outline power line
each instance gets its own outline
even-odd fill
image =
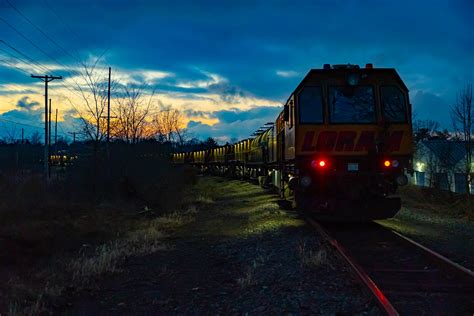
[[[3,40],[0,39],[1,44],[2,43],[25,58],[30,61],[30,63],[37,65],[39,68],[44,69],[41,71],[47,71],[52,72],[50,69],[43,65],[42,65],[38,62],[32,58],[28,56],[7,42]],[[16,57],[15,58],[22,60],[20,58]],[[14,56],[10,53],[8,53],[12,56]]]
[[[0,117],[0,121],[1,121],[13,124],[18,125],[24,126],[41,130],[44,130],[44,127],[21,122],[9,119],[6,119],[2,117]],[[65,132],[63,128],[59,123],[58,126],[61,131],[58,135],[62,135],[66,137],[70,138],[70,137],[67,132]],[[76,133],[77,135],[77,132]]]
[[[38,46],[32,41],[22,33],[0,16],[0,20],[13,30],[21,37],[28,42],[37,49],[41,52],[46,56],[54,60],[54,58],[52,57],[46,52]]]
[[[0,51],[5,53],[9,55],[9,57],[7,56],[2,56],[4,57],[10,59],[8,60],[16,59],[22,62],[27,65],[31,65],[31,64],[13,55],[7,51],[1,48],[0,47]],[[15,65],[15,67],[15,68],[20,69],[20,68],[16,66],[17,63],[18,65],[18,62],[17,62],[14,64],[11,62],[9,62],[5,59],[1,60],[10,65],[14,65]],[[37,68],[33,67],[33,71],[37,72],[37,73],[39,72]]]
[[[10,62],[6,60],[0,60],[1,61],[2,61],[7,64],[15,68],[29,76],[30,74],[24,70],[18,67],[14,64],[13,64]]]
[[[6,45],[20,54],[26,58],[27,58],[33,62],[28,62],[17,56],[15,56],[9,52],[1,48],[0,49],[2,51],[6,52],[6,53],[14,58],[34,67],[35,68],[34,64],[38,65],[36,69],[44,69],[50,72],[51,73],[52,71],[48,68],[35,61],[34,59],[28,56],[2,40],[0,40],[0,42],[2,42]],[[73,93],[77,96],[81,98],[82,96],[75,91],[66,86],[63,82],[59,82],[61,85],[69,91]],[[5,60],[3,60],[4,62],[17,69],[21,71],[29,76],[30,74],[18,67],[12,63]],[[79,84],[73,79],[72,79],[77,86]]]
[[[42,72],[45,71],[40,68],[41,67],[36,66],[30,62],[24,59],[17,56],[16,56],[10,52],[0,47],[0,51],[1,51],[10,56],[10,58],[12,58],[17,60],[23,63],[32,67],[34,71],[38,72]],[[40,69],[40,71],[37,70]]]
[[[5,41],[0,39],[0,43],[1,42],[10,48],[23,56],[29,60],[31,60],[31,63],[26,62],[26,63],[32,65],[34,68],[33,63],[39,66],[37,67],[44,70],[41,71],[48,71],[51,73],[53,72],[48,68],[46,66],[42,65],[38,62],[32,58],[23,53],[19,50],[14,47],[10,44]],[[82,97],[81,95],[67,87],[64,83],[60,82],[59,83],[69,91],[75,94],[80,97]],[[0,48],[0,50],[2,50],[6,52],[11,56],[21,61],[25,62],[25,61],[18,57],[13,55],[10,53]],[[76,85],[77,86],[79,85],[76,80],[74,80],[71,76],[71,78]]]
[[[57,14],[56,10],[55,10],[48,4],[47,0],[44,0],[42,1],[45,5],[55,16],[70,32],[70,33],[74,35],[79,42],[82,42],[82,40],[75,30],[68,25],[59,14]],[[76,54],[79,58],[79,54],[77,50],[75,48]]]
[[[18,9],[8,0],[4,0],[20,15],[30,24],[38,31],[44,36],[51,42],[63,51],[72,58],[77,60],[78,62],[78,59],[70,54],[65,48],[60,45],[53,39],[48,35],[40,28],[35,24],[25,15]]]
[[[34,65],[38,65],[37,67],[43,71],[48,71],[51,73],[53,72],[48,68],[46,66],[42,65],[38,62],[32,58],[23,53],[19,50],[14,47],[10,44],[5,41],[0,39],[0,43],[1,42],[19,54],[23,56],[27,59],[31,61],[32,62],[28,62],[17,56],[12,55],[12,54],[5,50],[0,48],[0,50],[4,51],[5,52],[14,58],[33,66],[34,68]],[[61,85],[71,92],[76,94],[77,96],[81,97],[81,95],[67,87],[64,83],[60,82],[59,82]],[[71,78],[74,82],[77,86],[78,84],[75,80]],[[8,64],[12,65],[11,63]]]
[[[46,56],[60,65],[66,69],[69,73],[73,75],[77,75],[77,72],[73,70],[72,71],[66,66],[55,58],[50,55],[37,45],[31,40],[9,23],[4,18],[0,17],[0,20],[3,22],[25,40],[27,41]]]
[[[23,123],[15,121],[8,119],[6,119],[2,117],[0,117],[0,120],[6,122],[19,125],[25,126],[33,128],[35,128],[43,130],[45,128],[43,127],[37,126],[25,123]]]

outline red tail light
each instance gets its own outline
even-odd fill
[[[311,162],[311,166],[316,169],[323,169],[327,167],[328,166],[328,162],[326,160],[322,159],[317,159],[319,160],[314,160]]]

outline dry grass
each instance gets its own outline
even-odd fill
[[[97,247],[95,254],[92,257],[84,256],[71,262],[70,267],[73,276],[72,278],[74,283],[79,286],[83,286],[90,283],[92,280],[105,275],[120,272],[120,264],[127,258],[133,256],[139,256],[155,252],[161,250],[165,250],[170,248],[162,241],[145,238],[140,242],[140,240],[124,240],[111,242]]]
[[[198,195],[195,201],[196,203],[209,204],[213,203],[215,201],[210,197],[210,193],[202,193]]]
[[[94,254],[89,256],[85,255],[71,262],[70,267],[73,274],[73,280],[79,284],[86,284],[98,277],[112,273],[120,272],[120,264],[127,258],[133,256],[139,256],[148,254],[163,250],[170,250],[169,246],[165,241],[166,235],[165,231],[173,230],[186,224],[192,222],[197,211],[195,207],[191,205],[184,211],[175,211],[143,223],[144,224],[132,231],[127,233],[125,238],[113,241],[102,245],[96,248]]]
[[[35,315],[48,310],[54,300],[62,294],[66,287],[71,288],[76,291],[88,286],[95,281],[107,275],[121,272],[121,263],[129,257],[144,255],[164,250],[169,250],[169,245],[165,242],[169,232],[193,221],[197,210],[194,205],[188,205],[181,211],[174,211],[158,217],[150,218],[148,214],[144,215],[122,215],[119,219],[115,218],[110,224],[105,221],[111,219],[107,216],[103,218],[95,216],[80,219],[80,224],[74,223],[79,228],[89,223],[95,228],[100,228],[107,231],[105,242],[96,244],[90,242],[90,237],[82,234],[84,242],[80,248],[73,253],[55,253],[50,260],[50,266],[42,268],[38,267],[31,271],[35,277],[27,277],[20,274],[9,284],[4,285],[9,295],[4,311],[11,315]],[[45,287],[38,286],[43,279],[52,281]],[[39,282],[37,286],[32,284],[33,279]],[[87,232],[95,230],[85,229]],[[3,312],[0,307],[0,314]]]
[[[8,315],[12,316],[21,315],[37,315],[43,313],[41,312],[46,312],[46,303],[52,299],[59,296],[62,292],[64,288],[62,285],[59,285],[46,283],[46,285],[38,296],[35,300],[30,306],[26,307],[22,306],[16,302],[11,302],[8,307]]]
[[[237,284],[239,284],[240,288],[243,289],[247,288],[253,285],[254,285],[255,281],[253,277],[253,270],[254,269],[250,268],[244,273],[243,277],[237,279]]]
[[[300,260],[301,266],[305,267],[314,268],[320,267],[324,265],[327,265],[329,261],[327,255],[327,251],[323,248],[324,249],[319,249],[315,251],[311,249],[307,249],[306,242],[301,242],[298,247],[298,253]]]
[[[408,208],[412,208],[426,210],[436,213],[443,214],[447,214],[473,220],[474,218],[474,196],[470,196],[471,200],[469,201],[465,195],[456,194],[451,192],[413,185],[408,185],[399,189],[399,194],[401,195],[403,204]]]

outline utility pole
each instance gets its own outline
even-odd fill
[[[48,159],[49,167],[48,171],[49,175],[48,175],[50,179],[51,175],[51,138],[52,130],[51,126],[52,118],[52,112],[51,97],[49,100],[49,112],[48,125],[49,123],[48,132]]]
[[[107,165],[107,174],[109,180],[110,178],[111,169],[110,164],[110,135],[110,117],[111,119],[110,112],[110,104],[111,84],[111,67],[109,67],[108,78],[108,84],[107,105],[107,117],[106,115],[107,122],[107,126],[106,145]]]
[[[111,67],[109,67],[108,80],[108,99],[107,118],[107,147],[110,140],[110,92],[111,86],[110,88],[111,82]]]
[[[49,159],[48,136],[48,82],[52,81],[56,79],[62,79],[62,76],[47,76],[49,75],[41,76],[31,75],[32,78],[36,78],[42,80],[45,84],[45,133],[44,156],[44,169],[46,181],[48,182],[49,178]]]
[[[51,129],[52,114],[52,110],[51,99],[49,99],[49,118],[48,116],[49,130],[48,141],[49,151],[50,153],[51,143],[51,135],[52,127]]]
[[[76,132],[70,132],[68,133],[73,135],[73,145],[75,143],[76,139]]]
[[[57,123],[58,113],[58,109],[56,109],[55,114],[56,112],[55,119],[55,151],[57,155]]]
[[[24,144],[24,128],[22,128],[21,133],[21,144]]]

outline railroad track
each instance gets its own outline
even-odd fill
[[[309,219],[309,223],[319,231],[337,250],[341,256],[345,259],[362,282],[372,293],[383,310],[389,315],[474,315],[474,273],[437,253],[398,233],[372,222],[355,227],[347,225],[322,223]]]

